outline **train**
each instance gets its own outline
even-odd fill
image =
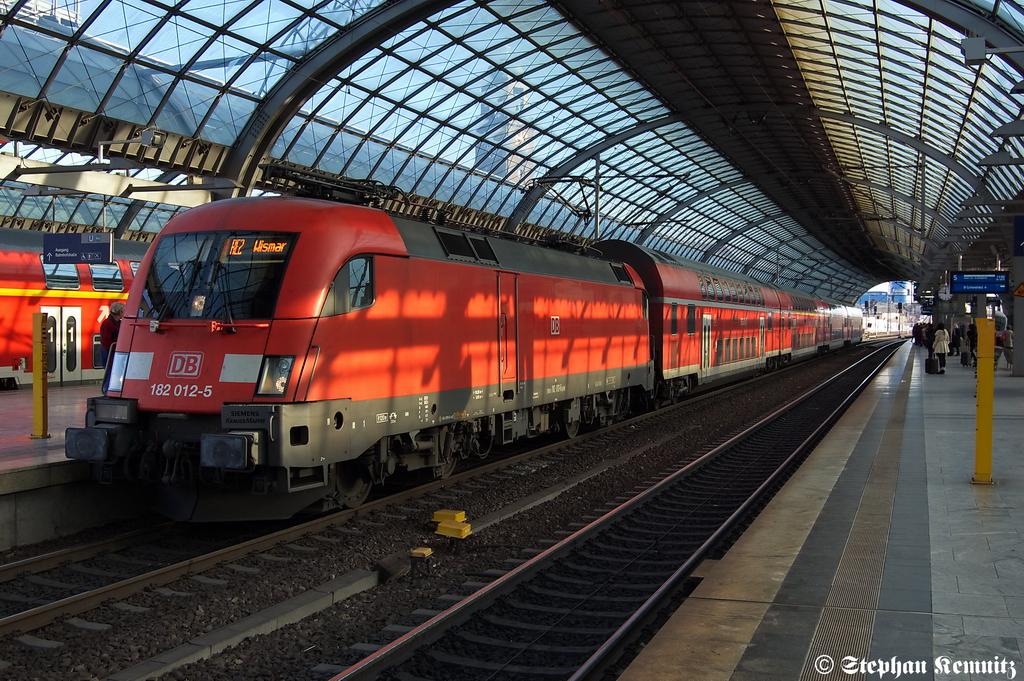
[[[112,263],[47,263],[44,259],[43,231],[0,227],[0,327],[3,331],[0,347],[0,389],[14,389],[31,385],[33,378],[32,349],[32,314],[41,312],[46,314],[47,360],[47,381],[53,385],[70,385],[100,382],[105,371],[101,361],[99,328],[114,301],[125,301],[135,274],[149,246],[148,242],[114,239]]]
[[[655,405],[673,403],[693,390],[779,368],[787,363],[861,342],[862,321],[860,309],[770,285],[743,275],[614,239],[587,245],[551,243],[395,215],[372,207],[300,195],[225,199],[186,211],[170,220],[143,259],[108,368],[103,394],[88,400],[85,426],[66,431],[66,457],[91,463],[94,478],[102,483],[151,485],[155,509],[169,518],[194,522],[272,519],[363,504],[374,487],[399,474],[445,478],[461,459],[487,456],[493,447],[548,433],[573,438],[582,428],[599,427]]]

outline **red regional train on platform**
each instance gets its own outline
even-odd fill
[[[451,473],[460,458],[486,456],[493,445],[555,431],[572,437],[582,427],[607,424],[634,410],[677,399],[697,387],[760,372],[862,340],[859,309],[767,286],[751,278],[618,241],[597,242],[598,257],[490,233],[479,233],[393,216],[376,209],[311,197],[234,198],[194,208],[172,219],[147,254],[129,298],[103,396],[89,399],[86,427],[67,429],[66,456],[90,462],[100,482],[134,481],[154,485],[157,510],[175,519],[204,521],[275,518],[363,503],[372,487],[398,472],[425,470],[440,478]]]
[[[100,325],[108,314],[110,304],[118,300],[124,301],[136,271],[149,246],[148,242],[114,240],[112,264],[47,264],[43,257],[43,233],[35,230],[0,228],[0,367],[0,389],[13,389],[32,383],[32,314],[41,312],[47,314],[47,374],[50,385],[68,385],[101,381],[104,369],[100,360]]]

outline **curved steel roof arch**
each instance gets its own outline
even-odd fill
[[[885,125],[851,115],[817,109],[812,109],[808,112],[820,118],[836,120],[867,129],[893,139],[921,153],[945,167],[977,192],[984,186],[983,180],[955,159],[918,139]]]
[[[450,0],[396,0],[363,15],[322,43],[275,85],[262,100],[236,140],[222,170],[228,176],[240,182],[242,193],[249,193],[255,184],[260,165],[268,159],[270,150],[286,125],[312,95],[317,92],[329,78],[337,74],[367,52],[369,48],[393,36],[396,32],[453,4]]]

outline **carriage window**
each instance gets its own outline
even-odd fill
[[[131,261],[129,263],[133,277],[136,275],[141,264],[141,261]]]
[[[687,334],[691,336],[696,334],[696,308],[695,304],[689,304],[687,307]]]
[[[704,276],[702,274],[698,274],[702,299],[707,301],[708,295],[707,287]]]
[[[108,265],[104,264],[90,264],[90,269],[94,291],[123,291],[124,287],[123,281],[119,266],[115,264]]]
[[[713,277],[713,283],[715,291],[715,299],[719,301],[724,301],[724,296],[722,290],[722,286],[720,282],[717,277]]]
[[[678,303],[672,303],[671,305],[670,328],[670,332],[673,337],[678,334]]]
[[[68,290],[76,290],[80,288],[80,280],[78,270],[76,265],[72,263],[58,264],[51,264],[43,263],[43,256],[40,254],[40,261],[42,265],[47,289]]]

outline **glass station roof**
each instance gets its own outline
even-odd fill
[[[688,117],[620,65],[619,60],[541,0],[381,3],[355,0],[186,0],[173,4],[147,0],[0,2],[0,98],[9,101],[5,114],[28,101],[103,116],[224,148],[227,159],[247,151],[234,148],[240,137],[263,121],[262,103],[282,100],[280,89],[302,80],[302,104],[282,122],[265,158],[396,186],[406,193],[507,218],[523,212],[522,223],[589,238],[645,238],[644,245],[818,294],[851,301],[879,279],[822,244],[802,218],[776,200],[696,129]],[[1018,79],[1009,61],[992,57],[981,68],[965,66],[959,45],[965,31],[896,1],[774,0],[775,20],[781,23],[801,77],[826,128],[832,153],[826,168],[849,185],[863,230],[911,276],[935,264],[936,258],[986,230],[956,227],[964,201],[981,192],[1003,200],[1017,198],[1022,165],[984,166],[981,160],[999,150],[1022,156],[1018,139],[995,140],[990,132],[1021,113],[1008,93]],[[157,232],[180,207],[99,194],[31,195],[25,183],[9,177],[0,188],[0,216],[82,224],[124,225],[128,231]],[[66,165],[94,160],[86,153],[36,139],[5,142],[0,150],[20,157]],[[396,25],[388,38],[364,49],[345,40],[396,6],[418,16]],[[1015,2],[978,7],[999,17],[1003,29],[1017,36],[1024,14]],[[155,166],[128,172],[148,180],[183,184],[187,172]],[[306,68],[331,52],[340,68],[311,86]]]

